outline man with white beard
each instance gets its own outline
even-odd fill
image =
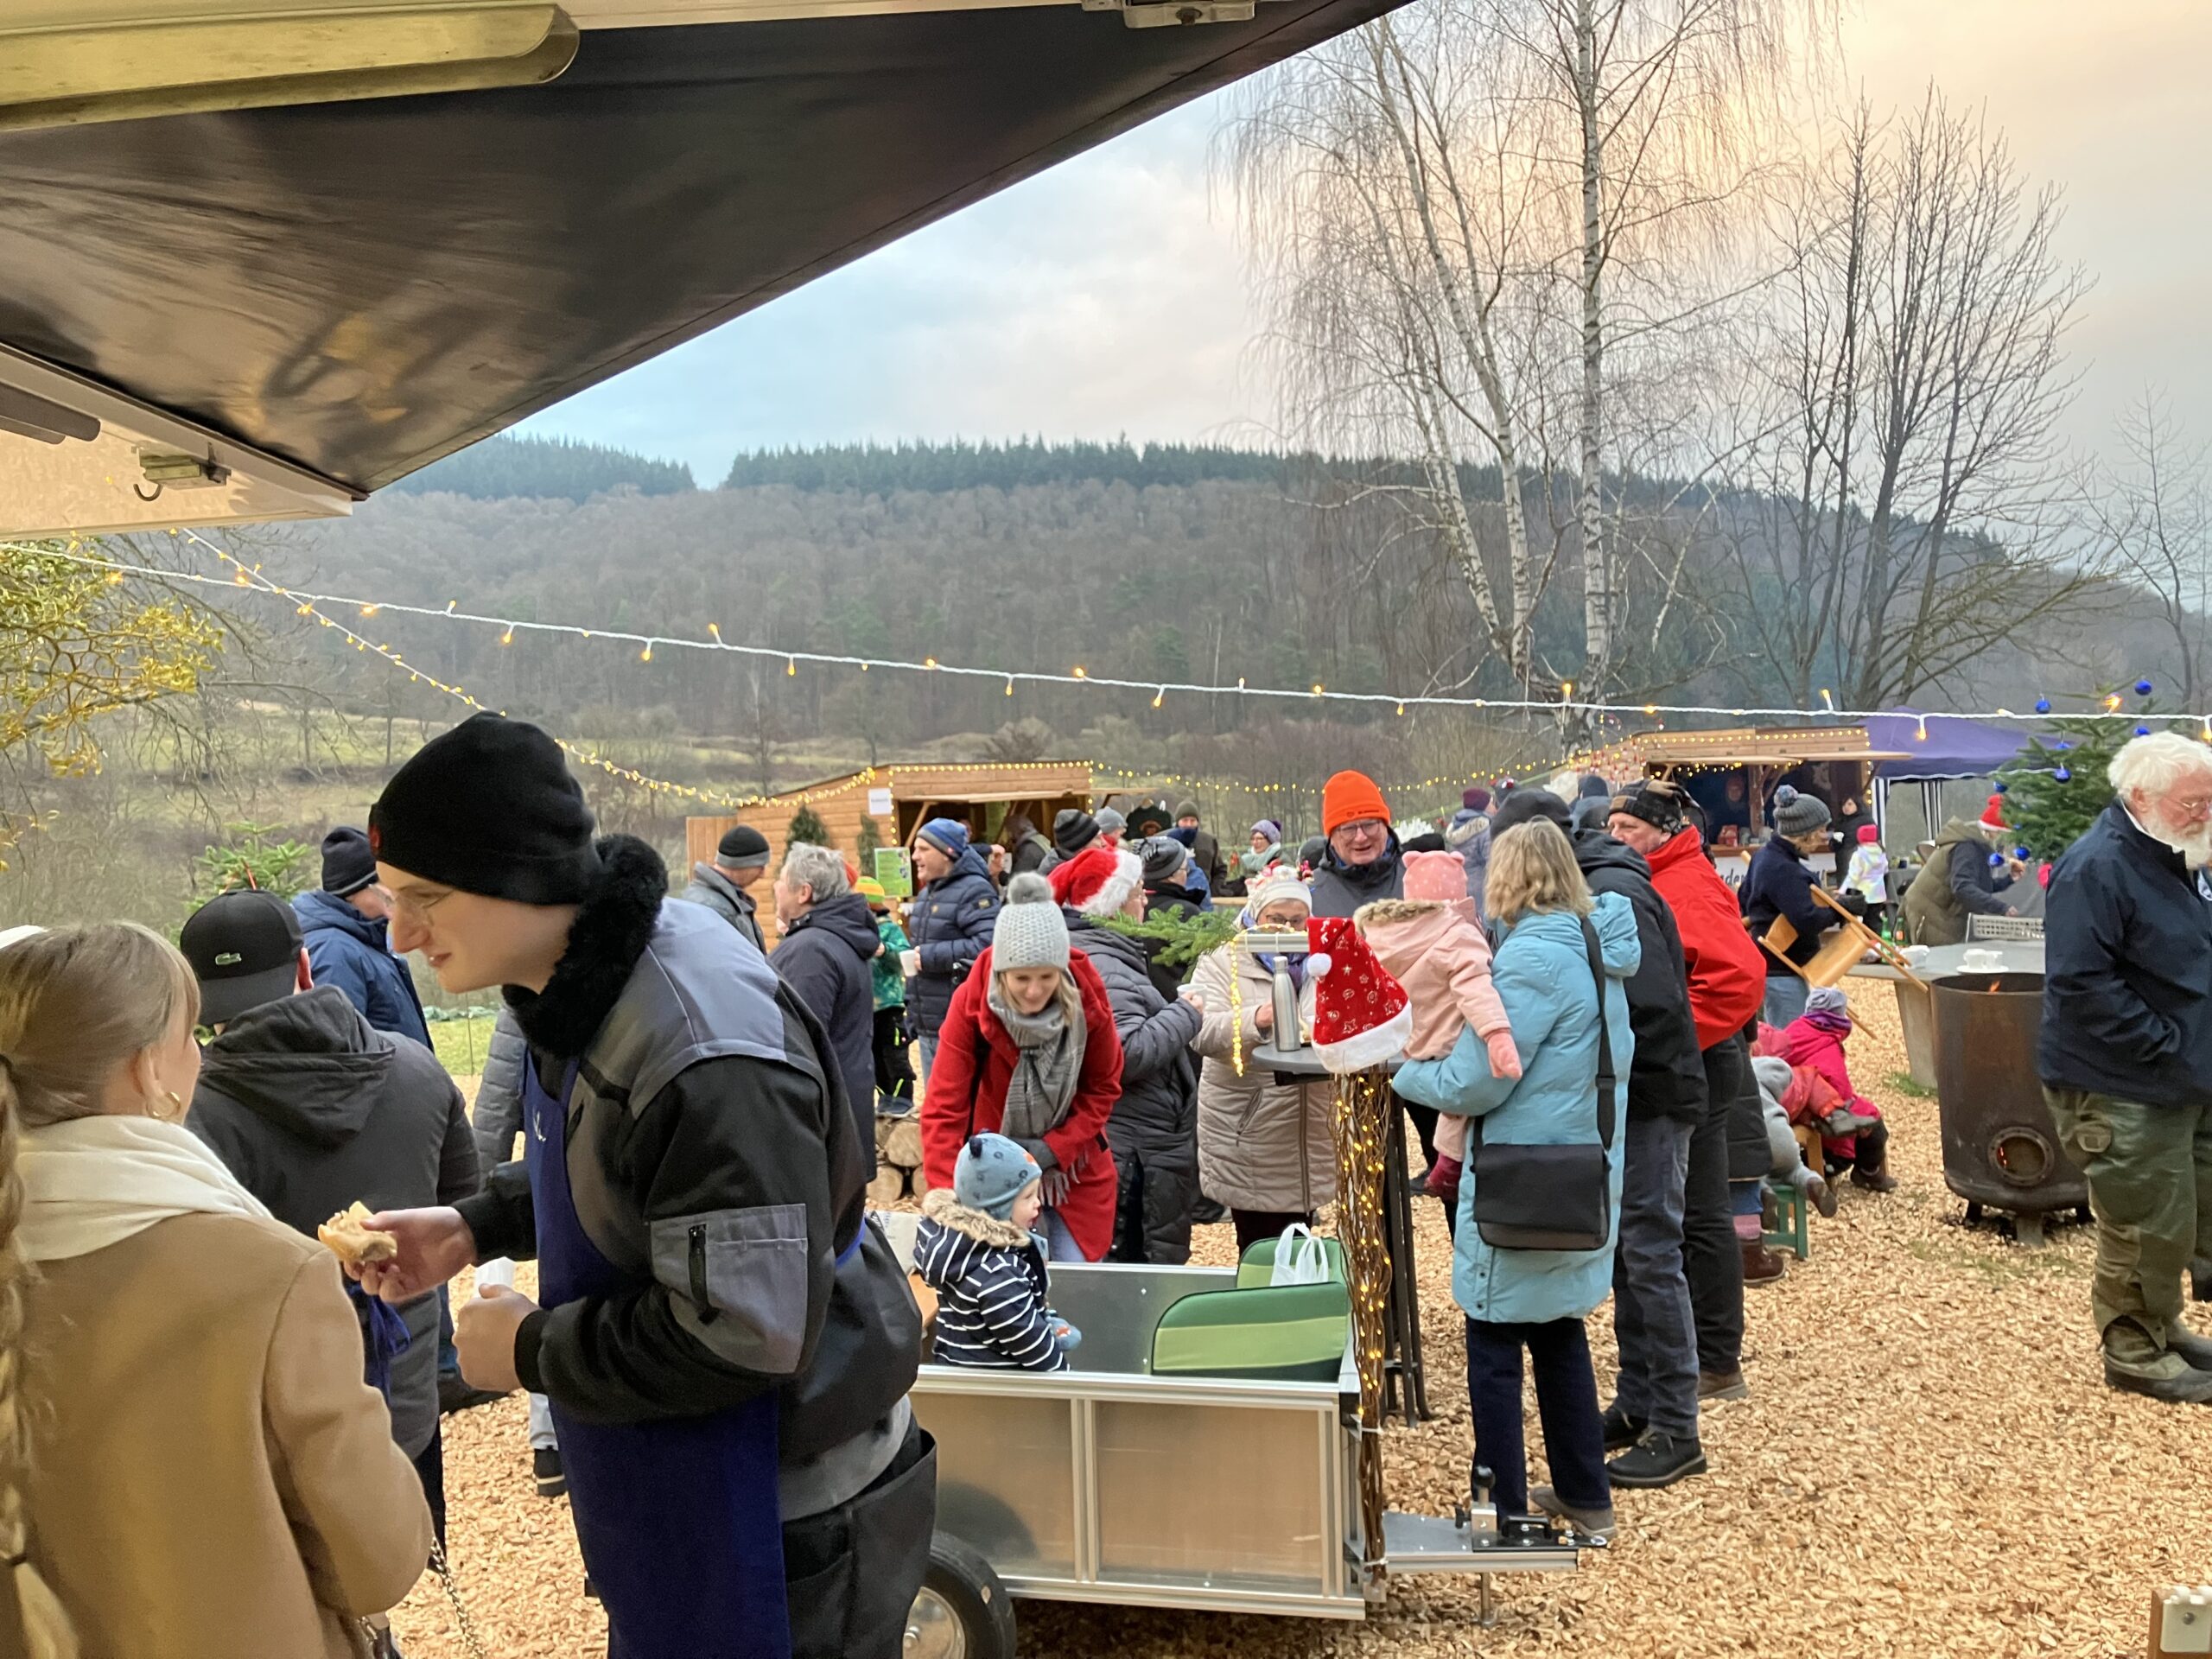
[[[2052,868],[2046,916],[2047,977],[2037,1063],[2066,1154],[2085,1172],[2099,1234],[2092,1303],[2109,1386],[2175,1402],[2212,1403],[2212,1341],[2183,1325],[2182,1274],[2190,1268],[2198,1299],[2212,1298],[2212,749],[2175,733],[2140,736],[2120,748],[2107,770],[2116,798]]]

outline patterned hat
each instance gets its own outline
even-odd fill
[[[1350,918],[1318,918],[1309,920],[1307,973],[1317,982],[1313,1043],[1317,1056],[1332,1072],[1341,1074],[1370,1069],[1399,1055],[1413,1033],[1409,1001],[1399,982],[1382,968]]]

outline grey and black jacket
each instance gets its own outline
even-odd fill
[[[480,1168],[487,1179],[492,1170],[520,1156],[515,1143],[523,1124],[522,1091],[528,1047],[512,1009],[501,1007],[495,1021],[471,1116]]]
[[[339,987],[320,987],[246,1010],[207,1045],[187,1124],[279,1221],[309,1236],[331,1216],[359,1200],[375,1211],[455,1204],[478,1190],[477,1156],[459,1090],[428,1048],[372,1027]],[[409,1345],[391,1361],[389,1399],[395,1441],[412,1458],[424,1451],[437,1425],[438,1298],[427,1294],[399,1306]]]
[[[911,1419],[904,1399],[918,1365],[919,1315],[890,1245],[864,1217],[866,1163],[822,1027],[756,952],[699,906],[664,903],[665,874],[657,854],[635,838],[612,836],[600,843],[606,872],[575,917],[566,954],[543,993],[505,990],[538,1077],[567,1100],[567,1170],[580,1224],[600,1254],[632,1276],[636,1288],[535,1312],[518,1331],[515,1357],[520,1380],[581,1419],[620,1422],[705,1415],[776,1389],[783,1451],[781,1512],[785,1522],[837,1507],[867,1486],[899,1452]],[[535,1210],[524,1164],[493,1170],[484,1193],[460,1206],[481,1259],[535,1255]]]
[[[702,862],[694,864],[691,880],[679,896],[683,900],[702,906],[721,918],[759,950],[766,950],[764,937],[758,924],[755,899],[711,863]]]

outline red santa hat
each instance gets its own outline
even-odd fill
[[[1381,965],[1350,918],[1325,918],[1309,920],[1306,972],[1316,984],[1313,1045],[1317,1056],[1332,1072],[1341,1074],[1370,1069],[1401,1054],[1414,1029],[1409,1001],[1402,988]]]
[[[1101,917],[1117,913],[1142,883],[1143,862],[1134,852],[1094,844],[1054,868],[1048,875],[1054,899],[1086,916]]]
[[[1993,794],[1987,798],[1986,804],[1979,822],[1985,830],[2001,830],[2008,828],[2004,813],[2004,797],[2000,794]]]

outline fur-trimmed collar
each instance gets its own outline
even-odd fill
[[[925,1217],[984,1245],[1018,1249],[1033,1248],[1034,1236],[1008,1221],[999,1219],[960,1203],[951,1188],[932,1188],[922,1201]]]
[[[503,993],[531,1046],[563,1060],[581,1057],[597,1033],[649,943],[668,887],[665,866],[652,848],[633,836],[617,835],[602,837],[596,844],[603,871],[580,907],[569,935],[566,950],[542,994],[509,985]]]

